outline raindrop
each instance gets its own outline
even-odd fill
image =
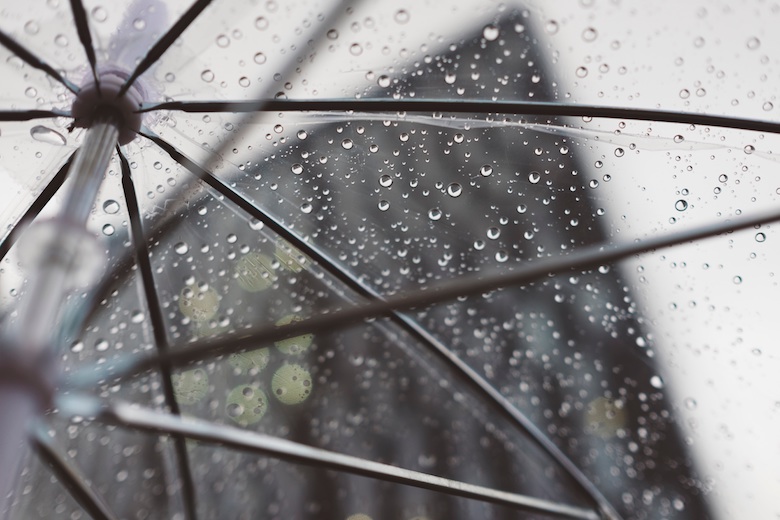
[[[459,133],[456,133],[453,138],[454,142],[459,144],[463,142],[464,141],[464,137],[463,134]]]
[[[210,70],[206,69],[208,70],[204,70],[201,74],[201,79],[205,82],[209,83],[213,81],[215,77],[214,73]]]
[[[110,224],[107,224],[102,227],[102,231],[104,235],[108,236],[112,236],[115,232],[115,228]]]
[[[382,75],[378,78],[377,82],[379,86],[385,88],[390,86],[390,78],[386,75]]]
[[[143,312],[139,310],[134,310],[131,316],[131,321],[134,323],[141,323],[144,321],[145,317]]]
[[[254,58],[254,62],[257,64],[262,64],[266,63],[267,59],[266,55],[261,52],[259,52],[255,54]]]
[[[579,66],[575,71],[576,76],[579,78],[583,78],[587,76],[588,74],[588,69],[583,66]]]
[[[219,47],[224,48],[228,47],[230,43],[230,39],[226,35],[222,34],[218,35],[216,39],[216,43]]]
[[[300,163],[296,163],[291,166],[291,170],[293,174],[298,175],[300,175],[303,171],[303,167]]]
[[[268,21],[265,17],[261,16],[255,20],[255,27],[260,30],[264,30],[269,27],[269,23]]]
[[[179,242],[174,245],[174,250],[177,254],[182,255],[188,253],[189,249],[189,247],[187,243],[183,242]]]
[[[773,103],[772,103],[768,101],[762,105],[762,109],[765,111],[771,111],[773,108]]]
[[[521,214],[522,214],[526,213],[527,209],[527,205],[523,204],[521,204],[517,206],[517,212]]]
[[[108,13],[106,9],[101,6],[96,6],[98,7],[93,8],[91,12],[92,16],[96,22],[105,22],[108,17]]]
[[[397,23],[401,24],[405,24],[409,21],[410,17],[409,13],[406,10],[402,9],[396,12],[394,18]]]
[[[60,34],[55,37],[55,42],[58,46],[62,47],[66,47],[69,43],[67,37],[61,34]]]
[[[33,98],[37,96],[37,90],[33,87],[27,87],[29,88],[25,89],[25,95],[28,97]]]
[[[697,405],[697,403],[695,399],[691,398],[687,398],[684,400],[684,404],[687,409],[692,410],[696,409]]]
[[[96,340],[95,345],[94,345],[96,350],[100,352],[103,352],[109,349],[109,344],[107,340],[101,338],[101,339]]]
[[[654,388],[659,389],[663,388],[664,384],[664,382],[660,376],[655,375],[650,378],[650,383]]]
[[[451,183],[447,188],[447,194],[452,197],[459,197],[462,193],[462,186],[458,183]]]
[[[390,206],[389,202],[385,200],[380,200],[378,204],[378,209],[383,212],[388,210]]]
[[[495,25],[491,24],[484,27],[483,32],[483,37],[488,41],[494,41],[498,38],[499,34],[499,28]]]
[[[227,414],[233,421],[242,426],[246,426],[260,421],[267,411],[268,405],[268,399],[265,393],[259,388],[247,385],[239,385],[231,390],[227,398],[225,408]]]
[[[760,232],[755,235],[755,240],[760,243],[765,241],[766,239],[766,235],[762,232]]]
[[[528,178],[530,183],[534,184],[538,183],[541,179],[541,175],[538,172],[534,171],[530,173],[529,172]]]
[[[722,183],[726,183],[728,180],[728,176],[725,174],[721,174],[719,177],[719,181]]]
[[[489,165],[483,165],[480,169],[480,174],[485,177],[490,176],[493,172],[493,168]]]
[[[755,147],[751,145],[746,145],[743,150],[745,154],[751,155],[755,150]]]
[[[445,74],[445,83],[450,85],[454,84],[457,78],[456,74],[454,73],[449,72]]]
[[[583,31],[582,36],[583,40],[587,42],[591,42],[595,40],[597,38],[598,34],[597,30],[596,29],[592,27],[588,27]]]
[[[33,20],[29,20],[24,26],[25,31],[29,34],[34,35],[38,33],[40,29],[40,28],[39,24],[35,21]]]
[[[109,199],[104,202],[103,207],[104,212],[108,214],[115,214],[119,211],[120,207],[119,203],[113,199]]]
[[[598,180],[594,179],[590,181],[589,182],[589,187],[592,189],[598,188],[599,184]]]
[[[687,89],[681,89],[679,93],[679,97],[683,99],[686,99],[690,97],[690,91]]]
[[[56,131],[41,125],[36,125],[30,130],[30,134],[33,139],[49,144],[62,146],[66,144],[66,140],[65,137]]]
[[[249,78],[248,78],[244,76],[244,77],[239,78],[238,82],[240,86],[245,88],[249,86],[250,85],[250,81]]]
[[[442,211],[438,208],[434,208],[428,211],[428,218],[433,221],[437,221],[441,219],[442,215]]]
[[[614,153],[616,157],[620,157],[624,156],[624,149],[620,148],[617,148]]]
[[[327,38],[333,40],[337,39],[339,35],[338,31],[334,29],[331,29],[327,31]]]
[[[307,132],[305,130],[301,130],[297,132],[297,137],[301,140],[305,140],[308,136]]]
[[[309,203],[305,203],[301,205],[301,211],[306,214],[310,214],[313,210],[313,205]]]
[[[559,25],[557,21],[553,20],[549,20],[545,25],[545,31],[549,34],[555,34],[557,33],[559,29]]]
[[[393,184],[393,180],[391,176],[386,174],[382,175],[379,179],[379,184],[383,187],[389,187]]]
[[[350,139],[346,139],[342,140],[341,145],[345,150],[349,150],[353,148],[353,141]]]
[[[675,204],[675,209],[679,211],[685,211],[688,207],[688,202],[683,199],[679,199]]]
[[[351,55],[357,56],[361,55],[363,51],[363,49],[361,45],[357,43],[354,43],[350,46],[349,51]]]
[[[733,283],[739,285],[737,284],[741,284],[743,280],[742,277],[737,275],[733,277]]]
[[[487,232],[487,235],[489,239],[494,240],[499,238],[501,233],[499,228],[495,227],[490,227]]]
[[[759,39],[755,37],[751,37],[747,42],[747,48],[751,50],[754,50],[759,48],[761,44],[760,40]]]
[[[502,263],[507,261],[509,257],[507,252],[504,250],[500,250],[495,254],[495,258],[497,261]]]
[[[683,136],[678,134],[674,136],[673,141],[676,143],[681,143],[684,141],[684,137]]]
[[[71,345],[70,350],[75,353],[79,353],[79,352],[83,351],[84,346],[83,342],[79,341],[77,341]]]

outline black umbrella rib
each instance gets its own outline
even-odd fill
[[[70,117],[70,113],[65,111],[49,110],[0,110],[0,121],[5,122],[16,122],[29,121],[37,119],[41,119],[63,117]]]
[[[3,241],[0,244],[0,259],[5,257],[18,238],[18,233],[22,226],[26,225],[38,215],[49,202],[64,183],[66,179],[73,159],[73,155],[71,155],[60,169],[54,176],[40,194],[34,201]]]
[[[75,94],[79,91],[78,87],[65,78],[50,65],[39,58],[3,31],[0,31],[0,45],[2,45],[29,65],[46,73],[64,85],[69,90]]]
[[[116,516],[112,513],[101,496],[90,486],[86,482],[82,475],[59,453],[50,436],[39,428],[37,428],[31,437],[32,447],[41,460],[51,469],[53,473],[79,505],[95,520],[116,520]]]
[[[122,377],[152,369],[163,363],[183,365],[225,354],[256,348],[258,343],[268,343],[305,334],[331,333],[335,330],[364,321],[388,316],[397,311],[418,309],[468,296],[476,296],[511,286],[523,286],[538,280],[570,272],[592,269],[634,256],[677,245],[696,241],[773,222],[780,220],[780,210],[755,215],[698,227],[673,233],[615,245],[596,244],[564,254],[528,262],[508,272],[460,279],[436,288],[418,290],[377,301],[333,311],[278,327],[274,326],[251,329],[232,337],[197,341],[176,349],[139,358],[135,357],[117,365],[110,377]]]
[[[591,105],[576,105],[548,102],[501,101],[479,100],[400,99],[346,99],[300,100],[270,99],[261,102],[255,101],[200,102],[175,101],[144,105],[140,111],[173,110],[196,113],[209,112],[229,112],[236,113],[262,111],[271,112],[340,111],[374,113],[420,112],[474,114],[508,114],[526,116],[557,117],[585,117],[690,124],[772,133],[780,133],[780,122],[764,121],[754,119],[686,112]]]
[[[124,154],[118,149],[122,173],[122,186],[129,218],[131,235],[135,248],[135,254],[148,307],[155,344],[159,352],[163,353],[169,349],[165,329],[164,317],[154,284],[153,273],[149,257],[150,253],[143,231],[141,213],[130,172],[130,166]],[[182,436],[174,436],[173,440],[182,484],[182,494],[187,518],[194,520],[196,516],[196,504],[194,483],[185,441]],[[180,415],[180,410],[173,389],[171,364],[166,363],[158,366],[162,373],[163,391],[166,403],[173,414]]]
[[[166,33],[161,37],[141,60],[122,86],[119,91],[116,97],[121,97],[132,86],[136,79],[157,61],[168,49],[184,31],[188,28],[207,6],[213,1],[211,0],[197,0]]]
[[[283,439],[220,425],[215,425],[198,419],[187,419],[119,403],[100,411],[96,418],[107,423],[139,430],[186,437],[203,442],[212,443],[247,452],[274,457],[300,464],[340,471],[348,473],[416,487],[461,497],[499,504],[521,510],[541,513],[557,517],[587,520],[599,520],[598,514],[591,510],[527,496],[466,483],[321,449]]]
[[[552,442],[523,414],[515,407],[488,382],[438,339],[424,330],[419,323],[397,311],[393,311],[387,315],[395,323],[422,343],[428,346],[428,350],[436,354],[475,391],[498,409],[510,422],[523,431],[563,468],[603,510],[617,515],[599,491],[556,445]],[[201,166],[196,164],[172,145],[149,130],[144,130],[140,134],[152,141],[165,151],[173,160],[191,172],[252,217],[257,219],[321,266],[333,276],[359,295],[372,302],[383,302],[382,297],[345,271],[317,248],[300,238],[281,223],[242,196]]]
[[[81,0],[70,0],[71,9],[73,13],[78,36],[87,56],[93,77],[96,85],[99,85],[99,80],[97,72],[97,63],[95,51],[93,46],[86,12]]]

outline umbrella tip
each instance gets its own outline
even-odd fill
[[[142,125],[143,114],[137,112],[144,99],[144,91],[136,82],[120,95],[121,89],[129,75],[121,71],[110,71],[100,72],[97,76],[97,81],[92,77],[83,85],[72,106],[71,111],[74,121],[74,127],[89,127],[97,113],[110,110],[118,114],[122,121],[119,130],[118,140],[120,145],[126,144],[133,140]]]

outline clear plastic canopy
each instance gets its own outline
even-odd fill
[[[355,520],[390,518],[765,518],[780,514],[776,501],[780,405],[772,312],[780,186],[774,176],[777,135],[778,7],[762,1],[729,6],[705,2],[634,4],[595,1],[467,2],[160,1],[29,0],[0,8],[0,224],[0,305],[6,329],[19,321],[20,303],[34,281],[20,247],[30,223],[58,215],[73,180],[70,166],[88,131],[69,114],[78,90],[106,72],[133,78],[145,118],[136,138],[114,152],[86,225],[107,257],[95,283],[69,293],[52,328],[57,372],[55,402],[30,428],[5,518],[333,518]]]

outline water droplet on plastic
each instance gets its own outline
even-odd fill
[[[483,165],[480,169],[480,174],[485,177],[489,176],[493,173],[493,169],[492,166],[488,165]]]
[[[381,211],[386,211],[390,208],[390,204],[388,201],[384,200],[380,200],[378,204],[378,209]]]
[[[742,277],[737,275],[733,277],[733,283],[739,285],[737,284],[741,284],[743,280]]]
[[[62,146],[66,144],[66,138],[56,131],[44,126],[36,125],[29,131],[32,138],[38,141],[54,145]]]
[[[662,378],[659,376],[655,375],[651,377],[650,382],[651,386],[652,386],[657,389],[660,389],[664,387],[664,382]]]
[[[97,339],[95,343],[95,349],[100,352],[103,352],[109,349],[109,342],[104,339]]]
[[[115,233],[115,229],[113,225],[109,224],[105,224],[102,228],[102,230],[103,234],[107,236],[111,236]]]
[[[384,187],[389,187],[393,184],[393,180],[391,176],[386,174],[382,175],[379,179],[379,184]]]
[[[676,143],[681,143],[684,141],[684,137],[683,136],[678,134],[674,136],[673,141]]]
[[[342,140],[341,145],[345,150],[349,150],[353,148],[353,141],[350,139],[346,139]]]
[[[428,218],[433,221],[437,221],[441,219],[442,215],[442,211],[438,208],[434,208],[429,210],[428,214]]]
[[[771,111],[773,108],[773,103],[768,101],[762,105],[762,109],[765,111]]]
[[[183,242],[179,242],[174,245],[174,250],[177,254],[182,255],[188,253],[189,249],[189,247],[187,243]]]
[[[596,29],[592,27],[588,27],[583,31],[582,36],[583,40],[587,42],[591,42],[595,40],[597,38],[598,34],[597,30]]]
[[[451,183],[447,188],[447,194],[452,197],[459,197],[462,193],[462,186],[458,183]]]
[[[108,17],[108,11],[100,5],[92,9],[91,14],[94,20],[98,22],[105,22]]]
[[[138,18],[133,21],[133,26],[136,30],[141,31],[145,29],[146,25],[146,21],[140,18]]]
[[[303,167],[300,163],[296,163],[291,166],[291,170],[293,174],[298,175],[300,175],[303,171]]]
[[[350,46],[349,51],[351,55],[357,56],[361,55],[363,51],[363,49],[361,45],[357,43],[354,43]]]
[[[55,37],[55,44],[56,44],[61,47],[67,47],[69,43],[67,37],[61,34],[60,34]]]
[[[545,25],[545,31],[549,34],[555,34],[557,33],[559,29],[559,25],[557,21],[553,20],[549,20]]]
[[[40,28],[39,24],[35,21],[33,20],[29,20],[24,26],[24,30],[29,34],[34,35],[38,33],[40,29]]]
[[[377,83],[379,86],[384,88],[389,87],[391,82],[389,77],[385,75],[381,75],[377,80]]]
[[[313,205],[309,203],[305,203],[301,205],[301,211],[306,214],[310,214],[313,210]]]
[[[684,211],[688,208],[688,204],[686,200],[680,199],[675,204],[675,209],[679,211]]]
[[[684,405],[687,409],[692,410],[696,409],[697,405],[697,403],[695,399],[691,398],[686,398],[684,401]]]
[[[405,24],[409,21],[410,17],[409,13],[406,10],[402,9],[396,12],[394,16],[395,21],[400,24]]]
[[[528,179],[530,183],[534,184],[538,183],[541,179],[541,174],[540,176],[539,172],[533,171],[535,172],[530,172],[528,176]]]
[[[587,76],[588,74],[588,69],[583,66],[579,66],[575,71],[575,75],[579,78],[583,78]]]
[[[765,242],[766,238],[766,235],[762,232],[757,232],[755,236],[755,240],[760,243]]]
[[[338,31],[334,29],[329,29],[326,34],[327,38],[331,40],[335,40],[337,39],[339,35]]]
[[[109,199],[104,202],[103,207],[104,212],[108,214],[115,214],[119,211],[120,207],[119,203],[113,199]]]
[[[205,82],[209,83],[213,81],[215,77],[214,73],[210,70],[206,69],[208,70],[204,70],[201,74],[201,79]]]
[[[265,30],[269,25],[269,21],[265,17],[261,16],[255,20],[255,27],[260,30]]]
[[[759,39],[755,37],[752,37],[747,40],[747,44],[746,44],[748,49],[753,50],[757,49],[760,47],[761,43]]]
[[[145,319],[144,313],[143,312],[139,310],[135,310],[134,312],[133,310],[131,317],[131,321],[134,323],[142,323]]]
[[[755,150],[755,147],[751,145],[746,145],[743,150],[745,154],[751,155]]]
[[[499,34],[499,28],[495,25],[491,24],[484,27],[483,32],[483,36],[485,40],[490,41],[494,41],[498,38]]]
[[[216,39],[216,43],[219,47],[224,48],[228,47],[230,45],[230,41],[229,37],[223,34],[219,35],[218,35]]]

